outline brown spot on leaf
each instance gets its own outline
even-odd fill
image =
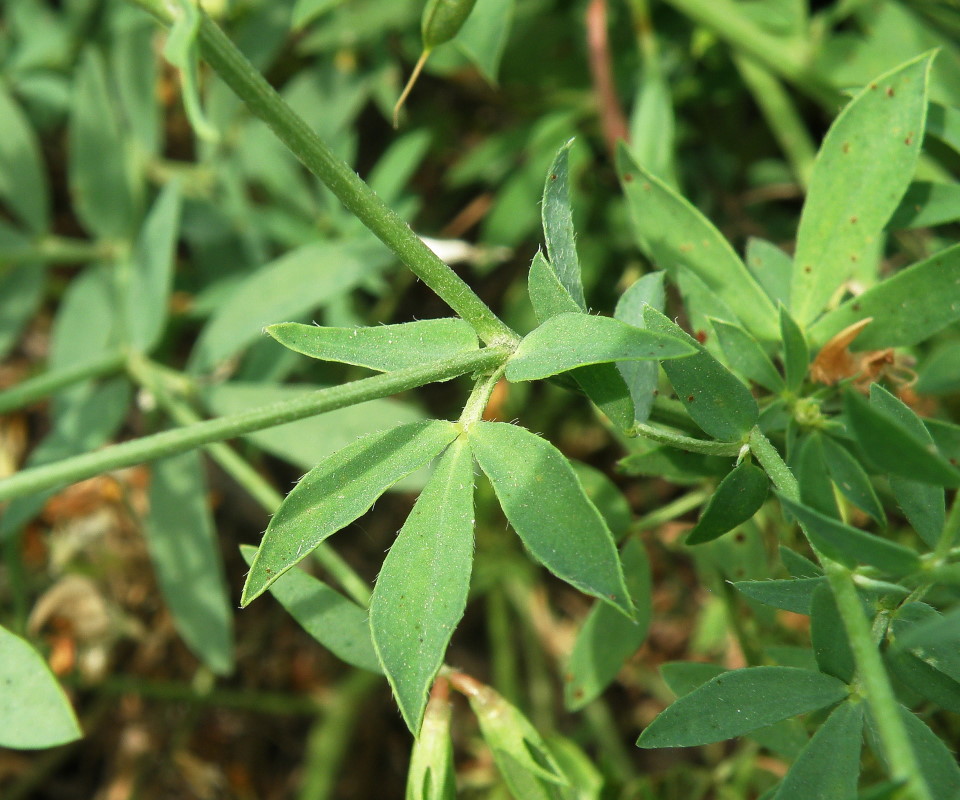
[[[695,395],[691,394],[687,396],[687,403],[691,403],[695,401]]]
[[[858,221],[858,217],[854,215],[850,217],[850,223],[855,225]]]
[[[895,94],[893,87],[887,87],[885,91],[886,96],[892,98]]]
[[[809,274],[812,272],[812,266],[810,265],[805,265],[803,268],[804,273]]]
[[[695,333],[695,338],[700,344],[704,344],[707,340],[707,333],[702,330],[697,330]]]
[[[632,173],[625,173],[623,176],[623,180],[626,182],[631,182],[635,179]]]
[[[850,146],[849,142],[844,142],[842,145],[842,152],[847,155],[850,151]]]

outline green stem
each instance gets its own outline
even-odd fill
[[[55,236],[44,236],[20,248],[12,248],[2,253],[3,267],[32,262],[48,264],[80,264],[96,261],[112,260],[123,251],[124,245],[107,241],[92,241]]]
[[[946,559],[952,548],[960,531],[960,490],[954,496],[950,511],[938,541],[935,553],[936,560],[942,561]]]
[[[892,688],[879,650],[866,617],[850,570],[825,556],[813,548],[825,571],[839,611],[857,667],[857,680],[874,718],[889,765],[891,777],[895,780],[905,782],[914,800],[933,800],[924,780],[900,715],[900,707]],[[767,472],[774,484],[785,497],[800,502],[799,485],[795,477],[774,447],[758,428],[754,428],[750,435],[751,450]]]
[[[631,531],[636,532],[655,528],[680,516],[704,504],[713,494],[712,490],[701,489],[703,490],[693,490],[637,519],[631,526]]]
[[[189,377],[181,373],[174,373],[144,358],[135,358],[130,360],[130,374],[137,382],[152,392],[165,411],[181,426],[193,425],[203,420],[199,414],[185,402],[168,391],[168,383],[192,389],[192,382]],[[269,514],[274,514],[283,502],[283,496],[272,487],[252,466],[224,442],[205,445],[205,451]],[[364,607],[368,606],[371,592],[369,586],[329,544],[322,543],[312,552],[315,558],[341,586],[353,600]]]
[[[645,423],[635,423],[631,430],[633,434],[642,436],[655,442],[691,452],[721,456],[737,456],[742,448],[741,443],[696,439],[673,432],[655,428]]]
[[[28,405],[50,395],[63,388],[84,380],[106,376],[120,371],[125,364],[125,356],[121,353],[115,353],[75,367],[48,372],[22,382],[0,393],[0,413],[5,413]]]
[[[467,284],[424,243],[401,217],[388,207],[345,161],[339,158],[302,118],[298,116],[218,26],[204,14],[198,36],[204,57],[225,82],[245,103],[251,112],[264,121],[303,164],[333,192],[345,207],[382,241],[396,256],[459,315],[474,327],[481,339],[489,344],[515,343],[520,338],[495,315]],[[170,14],[162,0],[131,0],[164,22],[171,22]]]
[[[0,481],[0,501],[70,484],[104,472],[172,455],[214,442],[405,391],[430,383],[449,380],[464,374],[494,368],[509,356],[510,350],[503,347],[491,347],[451,357],[428,365],[408,368],[317,391],[301,397],[234,415],[227,416],[156,434],[50,464],[26,470]]]

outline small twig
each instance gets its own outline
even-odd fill
[[[629,138],[627,121],[615,90],[607,30],[607,11],[606,0],[590,0],[585,17],[590,70],[595,92],[597,97],[604,136],[611,157],[615,153],[617,143],[622,140],[627,142]]]

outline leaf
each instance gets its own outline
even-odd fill
[[[762,604],[804,615],[810,614],[814,592],[827,581],[825,577],[805,577],[803,578],[748,581],[738,581],[733,584],[742,594]]]
[[[427,364],[478,348],[478,339],[471,326],[459,318],[425,320],[401,324],[351,328],[321,327],[296,323],[278,323],[263,329],[281,344],[291,350],[320,360],[351,364],[381,371],[390,371]]]
[[[662,365],[676,393],[693,420],[708,434],[723,441],[738,441],[754,426],[759,414],[758,407],[748,388],[698,343],[662,314],[648,305],[643,311],[647,329],[655,333],[680,338],[696,348],[696,355],[677,361],[663,361]]]
[[[179,71],[182,98],[184,110],[192,128],[200,138],[213,142],[218,141],[219,133],[202,111],[199,81],[199,51],[198,36],[202,20],[199,7],[191,0],[173,0],[168,8],[172,16],[172,23],[163,50],[163,54],[167,61]]]
[[[635,160],[672,187],[677,187],[675,155],[676,143],[675,131],[676,125],[669,83],[665,78],[661,64],[662,58],[654,52],[645,57],[629,122],[629,146]]]
[[[664,681],[669,689],[679,698],[689,694],[712,679],[730,671],[726,668],[715,664],[703,662],[668,662],[660,665],[659,670]]]
[[[470,441],[479,464],[490,480],[506,517],[533,557],[558,577],[584,592],[611,604],[632,619],[634,614],[612,535],[595,507],[586,496],[566,458],[550,443],[523,428],[505,423],[481,422],[469,429]]]
[[[581,627],[568,662],[564,690],[566,708],[573,710],[580,709],[599,696],[614,679],[626,660],[635,653],[646,637],[652,615],[650,566],[642,543],[632,538],[622,549],[621,556],[626,583],[634,606],[637,611],[637,621],[629,620],[605,603],[596,603]]]
[[[710,319],[711,323],[727,361],[732,370],[742,376],[775,393],[783,391],[785,387],[783,379],[764,350],[755,339],[740,326],[717,319]]]
[[[26,116],[5,87],[0,86],[0,117],[3,121],[3,135],[0,139],[0,196],[8,208],[35,234],[46,233],[49,222],[49,187],[38,140]]]
[[[491,749],[499,767],[502,754],[513,759],[519,767],[535,776],[555,784],[566,785],[568,781],[541,736],[525,716],[489,686],[482,685],[467,696],[478,722],[482,736]]]
[[[370,604],[370,625],[375,648],[408,727],[415,736],[419,733],[429,689],[441,666],[450,639],[465,610],[469,589],[474,545],[473,472],[472,452],[464,439],[458,439],[445,452],[387,555],[377,580]]]
[[[886,516],[869,477],[859,460],[843,445],[829,436],[819,437],[823,447],[825,459],[831,478],[846,498],[868,514],[881,525],[886,525]]]
[[[737,314],[744,327],[761,341],[773,341],[778,337],[775,307],[722,235],[698,210],[661,180],[637,163],[624,144],[620,144],[617,155],[617,166],[636,234],[641,246],[657,267],[664,269],[676,280],[679,273],[690,270],[722,301]]]
[[[927,181],[914,181],[908,188],[900,203],[887,224],[888,230],[902,230],[939,225],[952,222],[960,218],[960,183],[939,183]]]
[[[149,494],[150,507],[144,530],[147,545],[158,582],[178,632],[193,653],[216,674],[227,675],[234,669],[234,649],[231,606],[222,561],[206,496],[206,483],[199,455],[195,450],[153,462]]]
[[[843,622],[830,587],[826,582],[822,582],[814,592],[810,609],[811,625],[811,642],[820,671],[838,678],[846,683],[852,682],[856,669],[856,665]]]
[[[793,449],[790,465],[799,483],[800,489],[800,502],[829,517],[839,519],[840,514],[833,486],[831,482],[823,446],[823,437],[815,431],[800,440]]]
[[[922,55],[875,79],[853,99],[831,126],[816,157],[798,229],[791,294],[791,312],[802,327],[816,318],[835,291],[852,273],[858,260],[866,256],[898,205],[913,176],[923,139],[927,104],[927,87],[932,55]]]
[[[303,478],[285,499],[269,524],[245,583],[241,603],[244,607],[265,591],[273,581],[307,555],[325,539],[362,515],[390,486],[430,461],[455,439],[459,431],[449,422],[434,420],[406,424],[382,433],[366,436],[323,460]]]
[[[929,664],[910,652],[894,647],[888,649],[884,654],[886,663],[892,674],[906,686],[921,697],[953,713],[960,713],[960,683]]]
[[[643,328],[643,306],[649,305],[662,312],[665,304],[664,272],[654,272],[641,277],[624,292],[618,301],[614,314],[615,318],[625,323]],[[617,362],[616,366],[628,388],[634,406],[633,421],[644,422],[648,420],[656,394],[659,376],[658,364],[654,362],[630,361]]]
[[[903,612],[909,608],[905,605],[901,609],[895,624],[896,644],[952,678],[956,681],[960,681],[960,612],[954,609],[950,614],[942,615],[927,606],[928,613],[918,618],[902,620]],[[919,610],[924,610],[924,605],[915,603]]]
[[[851,527],[803,505],[794,502],[780,495],[780,499],[785,508],[797,518],[814,545],[831,558],[842,562],[851,568],[864,564],[874,566],[890,575],[901,576],[912,574],[921,568],[921,563],[917,554],[910,548]]]
[[[548,172],[544,186],[542,206],[542,219],[548,258],[561,284],[581,309],[586,310],[579,260],[577,254],[569,195],[569,180],[568,157],[574,140],[570,140],[558,152]]]
[[[780,545],[778,549],[782,562],[790,574],[795,578],[819,577],[823,575],[823,570],[816,564],[807,558],[784,546]]]
[[[123,240],[131,236],[135,225],[137,208],[124,154],[126,146],[118,115],[111,99],[104,64],[93,48],[88,46],[81,57],[72,98],[68,145],[69,149],[68,177],[76,213],[89,232],[98,238]]]
[[[382,669],[373,646],[370,631],[368,610],[358,605],[302,569],[290,569],[270,585],[269,592],[305,631],[324,647],[350,665],[376,673],[382,673]],[[241,554],[248,565],[252,564],[258,548],[241,544]]]
[[[319,242],[301,247],[260,268],[243,282],[218,308],[201,333],[190,359],[190,370],[196,372],[206,371],[255,341],[267,325],[306,314],[349,291],[386,261],[386,257],[380,245],[374,247],[363,241],[356,240],[343,242]]]
[[[318,17],[328,11],[345,2],[345,0],[296,0],[293,10],[291,27],[294,29],[301,29]]]
[[[820,727],[800,754],[784,778],[773,800],[856,800],[859,775],[863,720],[863,707],[861,703],[846,702],[839,705]]]
[[[406,787],[405,800],[456,800],[455,770],[450,729],[451,705],[448,699],[448,689],[441,693],[434,692],[428,702],[419,736],[415,740],[411,754]]]
[[[159,64],[153,47],[156,36],[156,30],[153,23],[145,16],[137,20],[127,22],[122,29],[111,31],[113,45],[110,55],[109,69],[116,86],[123,117],[139,149],[138,156],[159,157],[163,136],[160,123],[163,109],[156,101],[155,90],[159,75]]]
[[[181,207],[181,199],[178,184],[172,181],[163,189],[146,218],[137,240],[129,266],[129,282],[125,302],[127,334],[129,343],[138,350],[148,352],[154,348],[163,334],[172,286]]]
[[[5,269],[0,266],[0,358],[4,358],[20,337],[21,332],[34,315],[42,300],[47,281],[45,270],[38,263],[27,263]]]
[[[746,244],[745,264],[764,290],[774,305],[779,303],[789,307],[793,262],[790,256],[774,244],[762,239],[751,237]]]
[[[907,347],[927,340],[934,334],[960,319],[960,245],[956,245],[898,272],[827,314],[810,328],[810,338],[816,344],[823,343],[836,333],[863,319],[872,318],[872,322],[856,340],[855,350],[873,350],[891,347]]]
[[[789,667],[765,666],[733,670],[718,676],[676,701],[656,718],[643,732],[637,742],[638,747],[650,748],[695,746],[729,739],[797,715],[824,707],[843,700],[848,694],[847,686],[835,678],[816,672]]]
[[[809,362],[809,352],[803,332],[783,305],[779,307],[780,316],[781,338],[783,345],[783,359],[787,390],[791,392],[798,392],[807,373]]]
[[[935,548],[938,542],[946,521],[945,492],[942,487],[924,483],[897,476],[889,476],[889,484],[897,503],[909,522],[920,537],[931,549]]]
[[[947,748],[942,739],[938,736],[921,720],[907,709],[901,706],[899,710],[906,729],[907,736],[913,749],[931,796],[935,798],[956,798],[960,793],[960,768],[953,753]]]
[[[844,394],[845,416],[850,430],[862,451],[881,470],[917,481],[941,486],[954,487],[960,485],[960,471],[940,455],[933,444],[905,425],[903,419],[893,416],[888,408],[874,401],[869,403],[856,392],[849,391]],[[871,398],[882,397],[879,393],[883,391],[874,385],[871,391]]]
[[[730,531],[752,518],[765,501],[768,493],[769,481],[764,471],[751,463],[744,461],[732,470],[721,482],[707,504],[700,518],[685,540],[686,545],[695,545],[711,541]]]
[[[0,626],[0,741],[0,746],[18,749],[34,749],[58,746],[78,739],[83,735],[68,699],[41,656],[24,640]]]
[[[494,85],[498,84],[499,67],[509,36],[515,11],[516,0],[478,0],[476,4],[454,40],[458,46],[473,63],[488,82]]]
[[[572,312],[579,313],[583,311],[561,282],[554,269],[539,250],[532,260],[528,276],[528,293],[538,321],[542,323],[548,319],[564,312]]]
[[[633,513],[629,503],[617,485],[600,470],[582,462],[572,460],[570,464],[587,497],[597,508],[616,541],[624,539],[630,531],[633,521]]]
[[[669,332],[660,334],[632,326],[609,317],[602,317],[579,313],[563,313],[548,319],[523,339],[507,363],[505,375],[509,381],[516,382],[541,379],[581,366],[615,361],[669,359],[691,355],[696,350]]]

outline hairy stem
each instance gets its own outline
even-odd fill
[[[56,392],[61,389],[84,380],[101,377],[119,372],[123,368],[125,361],[125,355],[118,352],[75,367],[45,373],[17,384],[9,389],[0,393],[0,413],[6,413],[15,409],[24,407]]]

